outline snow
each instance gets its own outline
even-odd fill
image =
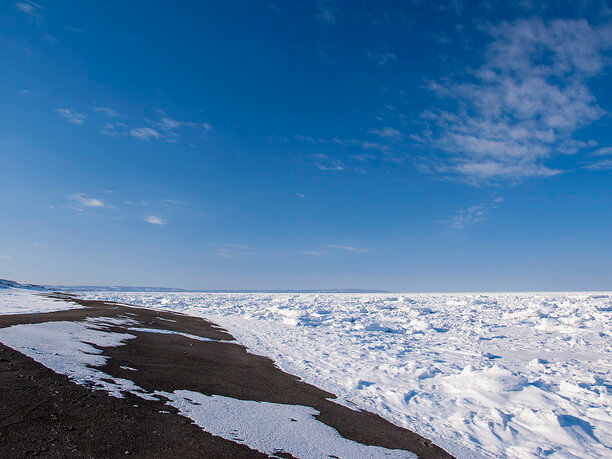
[[[84,296],[140,305],[204,317],[225,328],[253,352],[270,357],[284,370],[339,396],[341,403],[375,412],[430,439],[458,457],[586,457],[609,457],[612,453],[612,397],[610,393],[612,293],[378,294],[286,294],[87,292]]]
[[[20,352],[56,372],[70,377],[74,382],[95,389],[108,391],[112,396],[123,398],[123,391],[132,392],[144,398],[144,392],[131,381],[119,378],[115,378],[95,368],[104,365],[107,359],[98,347],[112,347],[122,345],[126,340],[135,338],[134,334],[112,333],[101,330],[100,324],[111,321],[118,325],[117,319],[112,318],[101,318],[99,325],[92,321],[73,322],[63,321],[16,325],[0,329],[0,342]]]
[[[236,442],[245,444],[265,454],[272,455],[282,451],[303,459],[330,457],[349,458],[375,458],[387,457],[404,458],[417,456],[401,450],[391,450],[380,447],[364,445],[341,437],[336,430],[319,421],[314,417],[320,413],[311,407],[234,399],[217,395],[209,396],[196,392],[185,390],[180,390],[173,393],[168,404],[178,409],[181,414],[192,419],[204,430],[213,434]]]
[[[124,318],[102,318],[77,322],[53,322],[17,325],[0,329],[0,342],[28,356],[56,372],[70,377],[74,382],[94,389],[107,391],[111,395],[122,399],[126,391],[146,400],[164,400],[168,405],[176,408],[180,414],[192,420],[205,431],[229,440],[246,445],[263,453],[274,454],[283,451],[301,458],[335,457],[350,458],[380,457],[415,458],[414,454],[404,451],[364,445],[344,438],[334,429],[315,418],[320,413],[311,407],[241,400],[218,396],[210,396],[187,390],[147,392],[130,380],[111,376],[96,368],[105,364],[107,359],[99,348],[121,346],[135,335],[106,331],[105,327],[135,325],[135,320]],[[165,330],[132,328],[136,330],[162,334]],[[139,370],[129,367],[121,367],[133,371]],[[163,409],[159,413],[169,413]]]
[[[76,303],[55,299],[53,299],[45,296],[38,291],[43,289],[17,288],[13,288],[0,284],[0,315],[11,314],[44,313],[84,307]]]
[[[160,329],[154,329],[142,327],[131,327],[127,329],[129,331],[142,332],[146,333],[150,333],[169,334],[178,335],[192,339],[201,341],[216,342],[225,340],[219,340],[202,337],[182,332]]]

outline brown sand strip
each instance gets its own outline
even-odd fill
[[[131,396],[121,400],[77,385],[17,352],[2,346],[0,365],[0,412],[11,413],[0,421],[0,457],[16,457],[46,448],[46,454],[91,457],[124,455],[126,451],[139,456],[156,457],[178,454],[185,457],[258,457],[262,455],[246,447],[208,434],[162,402],[150,402]],[[428,440],[367,411],[355,411],[331,401],[335,396],[280,370],[270,359],[249,353],[245,347],[226,341],[201,341],[178,335],[128,331],[124,325],[109,327],[109,331],[130,333],[137,336],[122,346],[102,348],[109,361],[100,370],[115,377],[129,379],[148,391],[190,390],[209,395],[219,395],[233,398],[313,407],[321,413],[317,419],[337,430],[343,437],[363,444],[410,451],[424,458],[446,458],[452,456]],[[233,340],[231,335],[203,319],[162,311],[124,306],[109,302],[92,301],[63,297],[88,307],[49,313],[0,316],[0,328],[21,323],[36,323],[54,321],[78,321],[90,317],[117,317],[138,320],[141,327],[177,331],[215,340]],[[134,368],[140,371],[125,370],[122,366]],[[163,415],[160,410],[171,411]]]

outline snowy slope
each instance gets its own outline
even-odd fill
[[[425,294],[243,294],[91,292],[86,296],[176,311],[208,318],[226,328],[252,351],[271,357],[281,368],[340,396],[343,402],[377,412],[388,419],[424,435],[459,457],[492,456],[527,457],[609,457],[612,453],[612,398],[610,393],[612,293]]]
[[[69,309],[80,308],[81,306],[75,303],[52,299],[44,296],[44,293],[49,293],[49,291],[42,287],[29,284],[20,284],[16,282],[4,280],[0,280],[0,314],[16,314],[37,313],[50,312]]]

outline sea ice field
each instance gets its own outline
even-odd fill
[[[612,453],[612,400],[610,380],[612,340],[612,292],[588,293],[383,294],[147,293],[110,291],[81,293],[83,297],[110,300],[204,317],[225,328],[252,352],[271,357],[280,368],[339,396],[338,402],[376,412],[389,420],[425,436],[458,457],[610,457]]]

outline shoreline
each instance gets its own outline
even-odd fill
[[[78,303],[83,308],[44,313],[0,316],[0,329],[21,324],[35,324],[59,322],[80,322],[102,318],[119,319],[128,317],[147,329],[164,330],[153,333],[129,326],[119,320],[104,325],[105,331],[135,335],[121,346],[100,347],[107,362],[98,369],[113,377],[132,381],[148,392],[163,391],[167,393],[187,390],[210,396],[294,406],[311,407],[320,413],[315,419],[337,431],[344,439],[361,444],[416,453],[420,457],[451,457],[448,453],[417,434],[397,426],[375,414],[365,411],[355,411],[331,401],[335,396],[282,371],[268,358],[252,354],[243,346],[236,343],[228,333],[203,319],[176,313],[122,305],[111,302],[80,299],[68,294],[50,294],[54,298]],[[9,395],[19,390],[21,375],[29,376],[36,391],[49,392],[50,388],[57,387],[47,402],[55,406],[72,397],[90,397],[87,415],[80,414],[85,431],[88,422],[101,423],[110,429],[117,428],[119,419],[134,417],[132,396],[122,400],[78,385],[24,356],[18,358],[14,350],[3,348],[1,365],[10,369],[1,372],[5,389],[0,403],[6,412],[16,412],[14,399]],[[148,418],[129,432],[135,436],[125,448],[131,454],[147,456],[174,454],[190,455],[176,439],[190,434],[198,446],[194,451],[209,451],[217,457],[256,457],[260,454],[239,443],[208,434],[162,401],[145,401],[138,398],[138,416]],[[103,438],[120,434],[101,431],[85,438],[78,428],[49,439],[45,454],[75,454],[74,445],[78,445],[77,450],[90,455],[124,455],[120,441],[113,452],[102,449]],[[12,457],[19,447],[19,439],[7,433],[7,426],[4,422],[0,427],[0,455]],[[62,410],[51,424],[56,431],[61,431],[61,423],[80,412],[78,405],[64,403]],[[160,425],[153,443],[148,429],[149,425]],[[163,454],[155,453],[155,442],[168,448]],[[41,419],[53,415],[51,408],[39,407],[44,413]],[[27,419],[20,422],[33,428],[38,421],[29,424]],[[284,451],[278,451],[279,457],[288,457]],[[40,441],[48,437],[38,434]]]

